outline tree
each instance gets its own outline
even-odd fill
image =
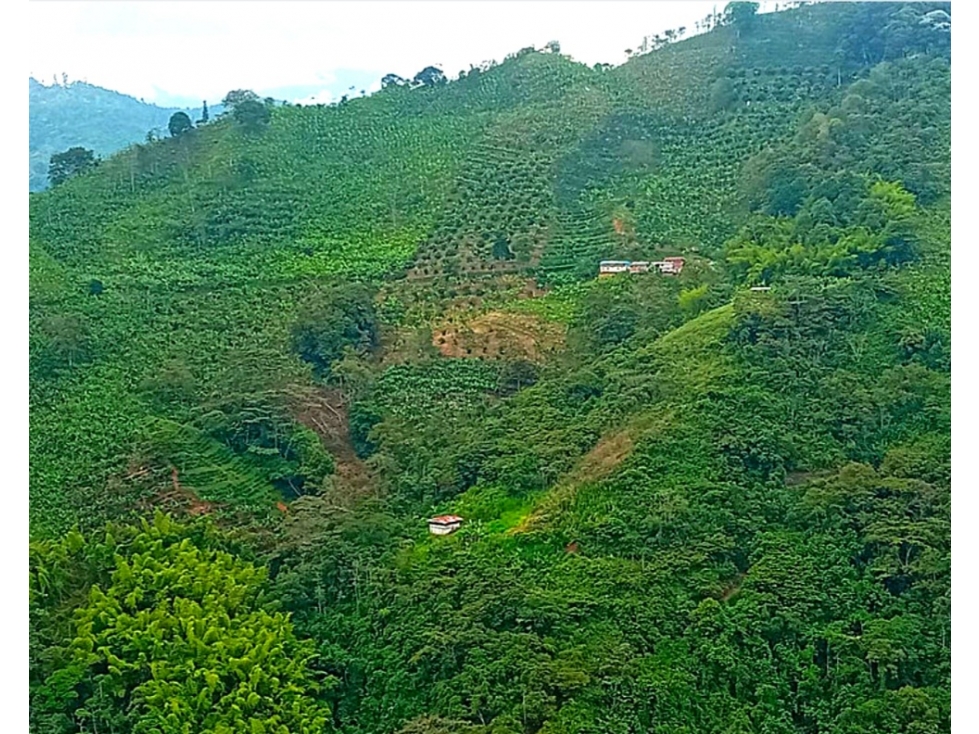
[[[433,66],[428,66],[416,74],[413,79],[414,86],[433,86],[444,83],[446,79],[445,75],[441,69]]]
[[[731,79],[725,76],[721,76],[711,85],[710,92],[710,108],[716,112],[728,109],[736,99],[736,90]]]
[[[371,383],[373,376],[369,363],[364,356],[353,347],[348,345],[343,348],[342,356],[333,362],[331,368],[331,375],[340,386],[344,394],[348,399],[362,394]]]
[[[536,383],[538,378],[538,370],[534,364],[526,360],[509,361],[504,364],[499,377],[499,389],[504,394],[512,394],[524,387],[530,386]]]
[[[382,89],[392,86],[404,86],[409,82],[395,73],[387,73],[381,80],[381,85]]]
[[[197,388],[196,380],[191,372],[184,362],[178,359],[171,359],[165,363],[157,370],[140,384],[140,388],[158,401],[162,405],[186,404],[193,399]]]
[[[809,192],[808,169],[789,156],[776,154],[774,150],[768,149],[754,156],[745,163],[742,173],[741,186],[750,207],[754,210],[777,216],[795,216]]]
[[[48,177],[52,187],[57,186],[72,178],[95,168],[98,164],[93,151],[76,145],[61,153],[53,154],[50,159]]]
[[[556,40],[553,40],[544,45],[544,49],[551,53],[559,54],[561,51],[560,43]]]
[[[270,124],[271,115],[269,107],[256,99],[242,101],[234,105],[233,110],[233,116],[236,122],[247,132],[259,132]]]
[[[873,256],[882,256],[890,263],[902,262],[915,258],[918,236],[916,222],[915,197],[896,182],[878,181],[871,186],[868,197],[861,202],[856,213],[857,224],[879,232],[883,246]]]
[[[463,721],[446,719],[441,717],[428,715],[415,718],[408,722],[396,734],[481,734],[486,731],[487,727],[479,726]]]
[[[55,378],[70,371],[77,365],[88,361],[91,356],[91,341],[87,324],[79,315],[51,315],[32,320],[30,339],[30,364],[33,380],[35,375]]]
[[[306,304],[292,330],[292,347],[303,360],[311,364],[322,374],[330,373],[333,362],[342,358],[346,347],[351,347],[358,352],[364,352],[375,346],[378,340],[378,329],[371,294],[363,285],[351,284],[334,288]]]
[[[141,532],[123,526],[107,529],[104,542],[73,533],[61,543],[32,547],[31,616],[42,619],[58,609],[60,598],[48,580],[60,565],[73,573],[62,585],[78,584],[78,570],[93,581],[88,588],[74,589],[77,609],[67,631],[69,645],[31,660],[35,681],[31,691],[31,714],[47,724],[42,731],[103,731],[324,732],[330,712],[313,697],[318,689],[307,664],[314,653],[310,645],[297,639],[287,614],[277,611],[268,596],[265,571],[210,545],[200,528],[180,526],[158,513],[152,523],[143,520]],[[70,716],[82,725],[78,728],[50,727]],[[37,633],[51,632],[38,625]]]
[[[724,24],[742,27],[749,25],[756,15],[760,4],[756,2],[739,2],[730,2],[725,8],[723,15],[723,20]]]
[[[193,129],[193,124],[189,116],[184,111],[178,111],[171,116],[168,125],[168,127],[171,137],[177,137]]]
[[[234,111],[238,106],[246,102],[259,102],[260,99],[256,93],[250,90],[233,90],[228,92],[224,99],[221,101],[226,110]]]

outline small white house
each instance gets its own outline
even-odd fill
[[[685,261],[683,257],[676,256],[674,257],[667,257],[660,261],[630,261],[604,260],[599,262],[599,277],[606,277],[618,275],[624,273],[647,273],[654,269],[663,274],[677,275],[682,271]]]
[[[428,520],[428,525],[430,533],[437,535],[447,535],[452,533],[459,529],[464,519],[455,515],[442,515],[433,517]]]
[[[605,277],[616,274],[629,272],[630,266],[631,265],[630,261],[619,261],[607,260],[599,262],[599,277]]]

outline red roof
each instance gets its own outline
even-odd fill
[[[443,515],[430,518],[428,522],[430,523],[445,524],[461,523],[464,519],[455,515]]]

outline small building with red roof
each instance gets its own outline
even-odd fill
[[[685,261],[684,257],[667,257],[663,259],[660,269],[663,274],[678,274],[682,271]]]
[[[441,515],[430,518],[428,521],[429,532],[436,535],[447,535],[452,533],[459,529],[463,521],[463,518],[455,515]]]

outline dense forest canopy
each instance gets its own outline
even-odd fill
[[[380,93],[327,106],[278,105],[236,89],[207,123],[171,118],[173,134],[73,168],[52,190],[30,196],[30,703],[32,732],[343,732],[347,734],[637,734],[641,733],[928,734],[950,731],[950,5],[946,3],[816,3],[759,15],[754,3],[732,3],[697,26],[645,41],[621,67],[578,65],[553,42],[449,78],[435,65],[408,80],[390,75]],[[682,256],[682,269],[597,277],[600,260],[655,263]],[[444,537],[428,533],[427,517],[459,515],[462,528]]]

